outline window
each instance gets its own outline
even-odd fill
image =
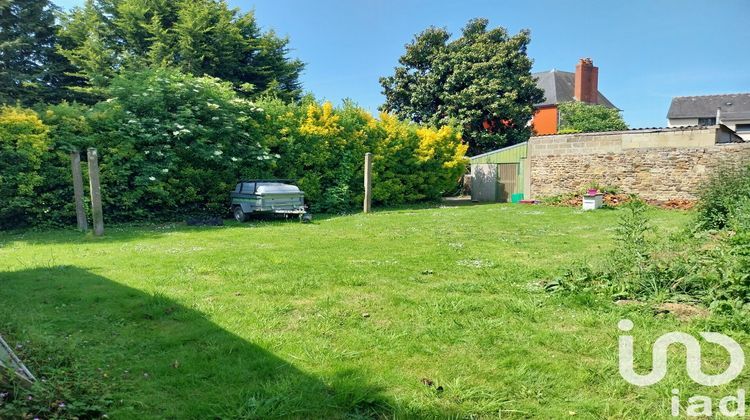
[[[712,117],[708,118],[698,118],[698,125],[701,126],[715,125],[716,123],[716,119],[715,117]]]
[[[245,194],[254,194],[255,192],[255,183],[242,183],[241,192]]]
[[[750,133],[750,124],[744,123],[746,124],[736,124],[735,129],[736,132]]]

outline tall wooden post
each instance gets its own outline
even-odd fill
[[[83,199],[83,184],[81,168],[80,152],[76,151],[70,153],[73,184],[74,190],[74,195],[77,223],[78,229],[84,232],[86,232],[88,228],[87,219],[84,208]]]
[[[92,214],[94,229],[94,233],[97,237],[103,235],[104,230],[102,205],[100,187],[100,175],[98,163],[98,156],[96,148],[89,148],[87,152],[89,171],[90,190],[92,210]]]
[[[368,213],[371,211],[372,197],[372,153],[365,153],[364,174],[364,186],[365,190],[364,199],[364,204],[363,209],[364,213]]]

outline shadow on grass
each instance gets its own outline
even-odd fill
[[[251,219],[244,223],[240,223],[230,219],[224,219],[225,226],[187,226],[184,221],[168,222],[148,222],[113,224],[105,224],[105,234],[101,237],[95,237],[91,231],[83,233],[71,228],[66,229],[28,230],[0,231],[0,248],[5,244],[20,242],[31,244],[84,244],[136,242],[142,240],[157,239],[163,235],[175,232],[186,232],[218,230],[229,227],[236,228],[254,228],[266,226],[297,224],[304,224],[296,219],[285,219],[281,217],[271,217],[265,216]],[[320,215],[315,218],[314,222],[333,218],[337,215]]]
[[[356,418],[393,417],[392,405],[375,386],[368,385],[362,373],[347,371],[322,380],[305,373],[264,349],[218,327],[201,314],[162,295],[151,295],[122,285],[77,267],[61,266],[0,273],[0,329],[12,343],[23,343],[18,352],[38,378],[46,377],[53,386],[57,375],[52,360],[66,360],[67,372],[75,377],[99,380],[96,389],[108,389],[113,403],[102,411],[116,417],[203,418],[257,418],[280,417],[307,418]]]
[[[231,219],[224,219],[225,226],[187,226],[184,221],[161,221],[111,224],[105,223],[105,234],[101,237],[94,237],[92,232],[82,233],[73,228],[41,230],[36,229],[5,231],[0,231],[0,247],[15,242],[23,242],[31,244],[84,244],[133,242],[141,240],[155,239],[172,232],[188,232],[223,229],[228,227],[250,229],[259,227],[303,224],[295,217],[286,218],[276,215],[258,215],[250,218],[247,222],[239,223]],[[394,213],[404,211],[427,210],[448,207],[468,207],[500,204],[498,203],[479,203],[464,199],[462,200],[449,200],[431,201],[414,204],[377,207],[373,209],[373,214]],[[358,210],[353,212],[336,214],[328,213],[314,213],[312,224],[336,218],[362,214]]]

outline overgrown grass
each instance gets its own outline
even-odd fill
[[[462,418],[531,417],[636,418],[667,417],[672,387],[686,394],[725,395],[733,390],[726,387],[705,389],[689,382],[677,356],[666,380],[647,389],[630,386],[617,374],[617,322],[624,316],[635,321],[636,358],[649,366],[650,345],[658,335],[679,329],[693,334],[707,326],[705,321],[682,324],[671,318],[658,318],[647,308],[618,306],[596,293],[548,294],[541,286],[543,280],[555,277],[576,262],[598,262],[613,248],[612,238],[623,210],[582,212],[577,209],[514,205],[486,205],[466,207],[406,209],[323,219],[308,225],[291,222],[262,222],[208,229],[170,225],[112,228],[100,239],[65,231],[0,234],[0,331],[19,351],[36,375],[47,380],[49,402],[98,406],[111,418],[378,418]],[[691,217],[689,213],[646,209],[654,225],[665,235],[678,230]],[[720,349],[706,348],[705,361],[720,370],[725,356]],[[65,371],[85,380],[82,390],[72,388]],[[732,334],[743,346],[749,342],[743,333]]]
[[[614,298],[646,300],[653,302],[673,301],[704,304],[715,313],[725,315],[725,321],[750,331],[750,167],[723,170],[714,174],[705,187],[694,218],[674,235],[660,235],[650,221],[646,203],[636,198],[624,204],[616,232],[616,246],[605,261],[596,268],[589,265],[574,266],[546,286],[549,291],[561,290],[571,292],[588,291],[603,292]]]
[[[750,217],[750,166],[737,168],[725,168],[716,172],[705,186],[701,194],[701,200],[698,209],[697,223],[699,228],[704,229],[738,228],[731,225],[733,220],[737,223],[741,219]]]

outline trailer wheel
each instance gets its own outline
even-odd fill
[[[300,221],[303,223],[310,223],[312,220],[312,214],[308,213],[305,213],[300,215]]]
[[[233,212],[235,220],[239,222],[245,222],[247,218],[247,214],[242,210],[241,206],[235,206]]]

